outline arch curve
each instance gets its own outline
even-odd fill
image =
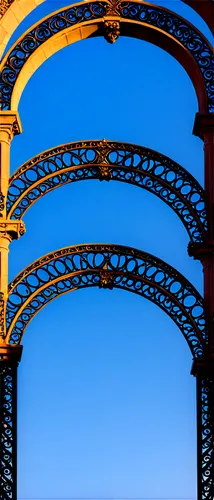
[[[203,299],[194,287],[179,273],[173,268],[161,260],[149,254],[126,246],[101,244],[92,244],[67,247],[51,253],[39,259],[29,266],[14,279],[9,286],[9,292],[7,304],[7,333],[6,342],[12,344],[19,344],[26,328],[33,317],[48,303],[57,297],[70,291],[82,288],[98,286],[102,288],[119,288],[127,290],[147,298],[156,304],[170,316],[182,332],[189,346],[194,358],[202,357],[206,349],[207,337],[205,322]]]
[[[84,2],[72,5],[65,9],[61,9],[41,20],[22,35],[5,56],[0,67],[0,102],[2,110],[17,109],[20,97],[27,82],[36,69],[51,55],[62,48],[76,41],[92,36],[105,36],[106,20],[112,20],[117,26],[117,32],[124,36],[129,36],[145,40],[159,46],[173,55],[184,68],[189,75],[195,88],[201,113],[214,110],[213,95],[214,91],[212,83],[212,61],[213,53],[211,45],[200,32],[184,19],[167,9],[150,4],[137,1],[128,1],[112,0],[106,1],[102,0],[95,2]]]
[[[2,12],[0,15],[0,60],[8,42],[18,26],[36,7],[46,0],[3,0],[3,6],[1,0],[0,11],[2,6]]]
[[[156,195],[171,207],[179,217],[187,230],[191,241],[196,242],[203,241],[207,232],[207,217],[205,205],[205,197],[203,189],[190,173],[169,158],[155,151],[141,146],[113,141],[104,140],[100,141],[84,141],[65,144],[46,151],[29,160],[16,171],[10,179],[7,200],[7,217],[13,219],[20,219],[31,206],[36,201],[50,191],[63,185],[81,180],[97,179],[110,181],[114,180],[131,184],[143,188]]]

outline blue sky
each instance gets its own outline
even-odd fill
[[[118,290],[86,289],[60,298],[47,306],[30,324],[24,338],[23,358],[19,368],[18,455],[18,499],[107,498],[181,498],[196,499],[196,448],[195,379],[190,376],[191,354],[179,330],[167,316],[153,304],[140,297]],[[11,172],[37,153],[62,143],[86,139],[109,139],[132,142],[155,149],[169,156],[187,169],[203,184],[203,146],[201,141],[192,135],[194,117],[198,107],[194,88],[183,68],[167,53],[146,42],[121,37],[112,47],[102,38],[85,40],[60,51],[42,65],[29,81],[20,101],[19,111],[24,133],[13,140],[11,151]],[[36,203],[24,217],[28,232],[18,242],[12,242],[9,262],[11,279],[27,265],[44,254],[64,246],[88,242],[122,243],[153,253],[178,269],[202,292],[202,274],[200,264],[187,257],[188,234],[173,211],[153,195],[135,187],[119,183],[86,182],[61,187]],[[13,40],[43,15],[69,3],[48,0],[28,17],[17,30]],[[177,0],[161,4],[187,17],[212,40],[209,31],[196,13]]]

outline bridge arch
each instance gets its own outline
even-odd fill
[[[194,358],[201,358],[206,351],[207,337],[204,312],[203,299],[194,287],[179,273],[173,268],[161,260],[147,253],[132,248],[119,245],[95,244],[67,247],[43,256],[25,269],[10,284],[7,305],[7,330],[6,343],[11,344],[20,344],[24,333],[30,321],[45,305],[59,296],[71,291],[82,288],[95,286],[112,289],[115,287],[127,290],[147,298],[156,304],[167,313],[180,329],[189,346]]]
[[[61,9],[43,19],[25,32],[7,53],[0,66],[0,102],[2,110],[17,109],[21,95],[28,80],[40,65],[53,54],[62,48],[76,41],[90,37],[103,36],[112,43],[119,35],[133,37],[148,41],[164,49],[177,59],[189,75],[195,88],[201,113],[214,110],[213,98],[212,73],[212,63],[213,51],[211,45],[200,32],[184,19],[167,9],[150,4],[136,1],[128,2],[117,0],[90,2],[84,2]]]
[[[96,179],[109,181],[114,180],[131,184],[143,188],[156,195],[171,207],[179,217],[184,225],[192,242],[202,242],[207,232],[207,217],[204,191],[200,185],[188,171],[169,158],[153,150],[141,146],[113,141],[104,140],[100,141],[84,141],[65,144],[43,152],[31,159],[19,168],[12,176],[10,180],[7,198],[7,214],[8,218],[19,220],[32,205],[40,198],[54,189],[66,184],[82,180]]]

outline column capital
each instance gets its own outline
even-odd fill
[[[214,354],[210,355],[205,356],[207,357],[195,359],[193,362],[191,370],[191,374],[196,377],[205,378],[210,375],[213,379],[214,377]]]
[[[212,241],[208,241],[200,243],[194,242],[190,242],[188,245],[188,254],[189,256],[194,258],[194,260],[199,260],[203,263],[204,260],[210,257],[214,256],[214,242]]]
[[[212,113],[202,114],[198,112],[195,116],[195,120],[193,128],[193,135],[197,136],[201,139],[204,140],[207,133],[213,134],[213,142],[214,140],[214,113]]]
[[[10,241],[19,239],[25,232],[26,231],[24,222],[22,220],[4,219],[0,219],[0,239],[4,237],[8,238]]]
[[[9,137],[9,141],[11,141],[14,136],[21,133],[22,132],[22,128],[21,123],[18,112],[16,111],[12,111],[8,110],[10,111],[0,111],[0,133],[5,132],[7,133]]]
[[[21,345],[2,344],[4,343],[0,344],[0,363],[5,362],[14,362],[18,363],[20,362],[23,348],[23,346]]]

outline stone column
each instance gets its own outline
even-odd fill
[[[8,220],[6,212],[6,201],[9,182],[10,166],[10,144],[15,134],[21,133],[21,125],[17,112],[7,111],[1,111],[0,114],[0,344],[6,333],[5,317],[8,286],[8,261],[9,243],[14,239],[16,239],[25,232],[23,221]]]

